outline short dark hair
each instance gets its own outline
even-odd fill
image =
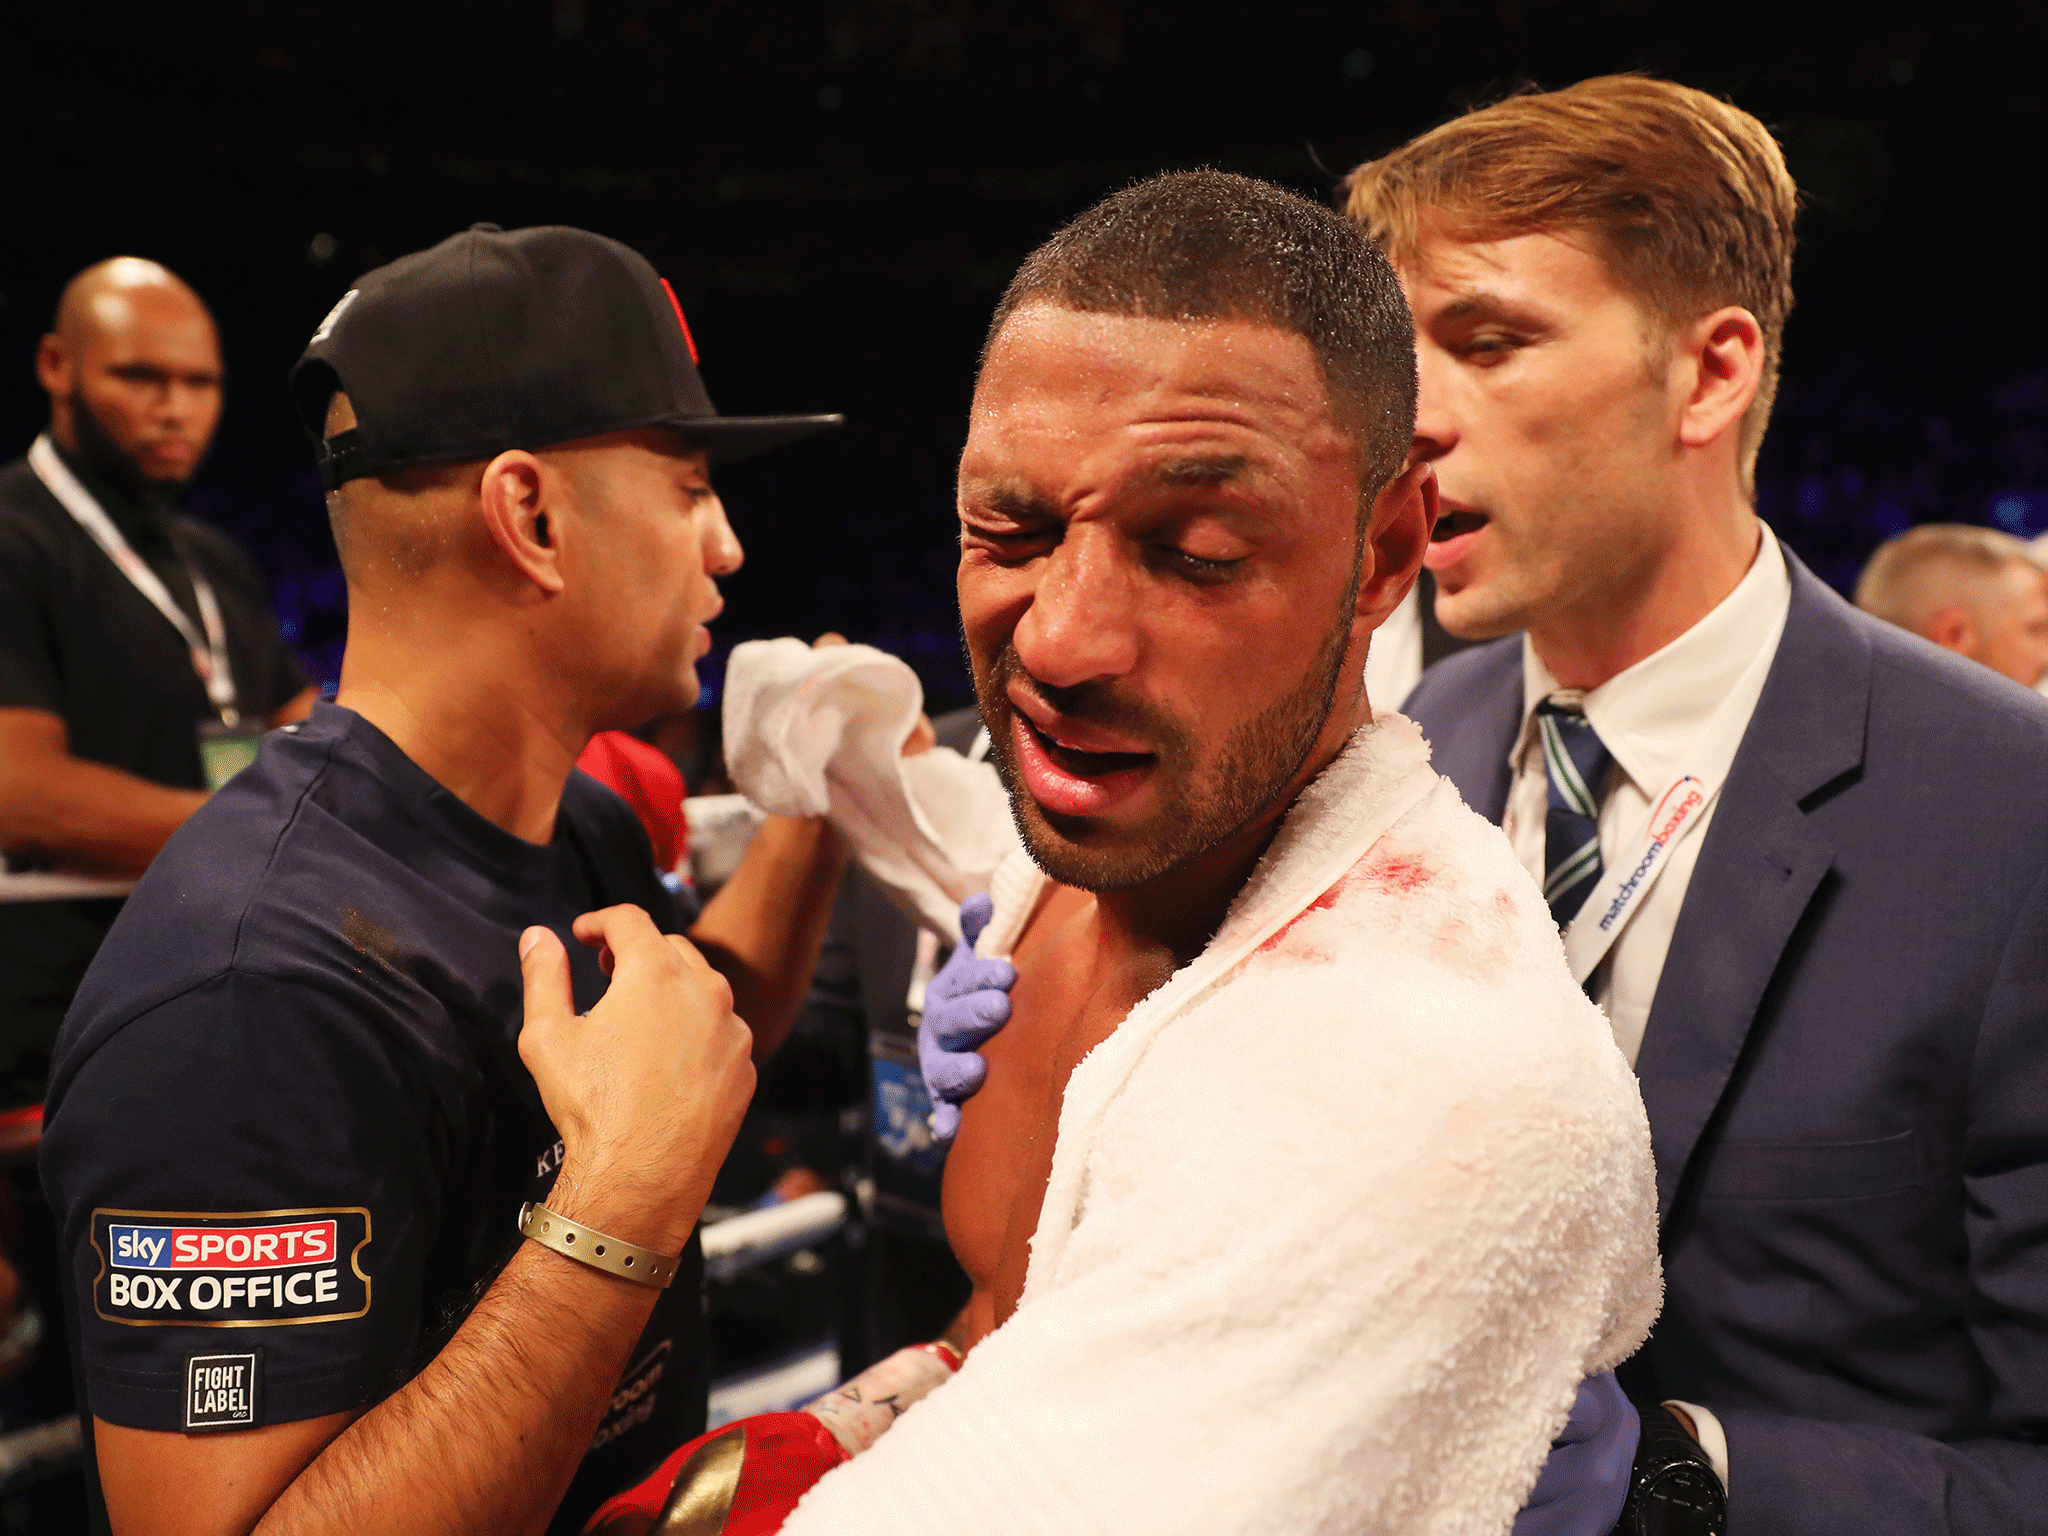
[[[1367,504],[1400,470],[1412,441],[1417,387],[1412,320],[1397,278],[1381,251],[1350,220],[1278,186],[1243,176],[1208,169],[1157,176],[1113,194],[1068,223],[1026,259],[995,310],[983,356],[1014,313],[1037,302],[1081,312],[1191,320],[1239,319],[1270,324],[1306,338],[1321,365],[1338,421],[1363,447],[1362,488]]]

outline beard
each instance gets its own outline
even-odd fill
[[[189,477],[158,478],[149,476],[131,456],[123,450],[92,409],[81,390],[74,388],[69,397],[73,430],[79,456],[94,474],[138,502],[175,493],[189,483]]]
[[[1031,858],[1055,881],[1093,892],[1126,891],[1172,874],[1226,841],[1273,807],[1306,765],[1329,717],[1343,670],[1350,610],[1348,592],[1343,623],[1332,627],[1300,681],[1265,709],[1234,727],[1206,763],[1192,732],[1163,711],[1094,683],[1067,690],[1032,686],[1065,716],[1151,745],[1160,804],[1145,824],[1114,832],[1086,819],[1046,812],[1029,794],[1018,771],[1007,688],[1012,680],[1028,677],[1011,642],[1006,641],[976,685],[981,714],[990,727],[990,757],[1010,797],[1014,819]]]

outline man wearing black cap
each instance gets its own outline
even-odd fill
[[[835,425],[833,417],[719,418],[702,389],[680,306],[637,253],[580,230],[478,228],[368,275],[327,316],[293,376],[294,397],[316,437],[351,603],[339,699],[279,737],[181,831],[140,886],[87,979],[57,1047],[45,1143],[45,1181],[60,1215],[96,1464],[96,1520],[125,1532],[246,1532],[262,1522],[358,1532],[574,1529],[596,1501],[701,1426],[705,1403],[695,1221],[764,1055],[787,1026],[815,957],[841,856],[821,823],[772,823],[717,900],[687,929],[630,810],[570,767],[592,733],[691,705],[721,576],[741,562],[707,467]]]

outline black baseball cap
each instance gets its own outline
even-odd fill
[[[641,255],[617,241],[572,227],[544,226],[512,231],[483,224],[365,274],[323,320],[290,376],[299,417],[318,446],[322,480],[331,489],[349,479],[420,465],[463,462],[635,427],[673,427],[703,447],[713,463],[727,462],[830,430],[844,422],[841,415],[720,417],[708,397],[696,366],[696,347],[674,292]],[[354,429],[324,438],[325,413],[335,390],[347,392],[358,422]]]

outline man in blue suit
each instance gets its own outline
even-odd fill
[[[1753,461],[1768,415],[1789,291],[1795,192],[1776,145],[1755,118],[1700,93],[1640,77],[1610,77],[1477,110],[1354,172],[1347,206],[1396,258],[1416,316],[1421,384],[1416,450],[1439,474],[1443,512],[1429,559],[1446,628],[1495,640],[1434,667],[1406,702],[1470,804],[1502,823],[1565,929],[1567,953],[1638,1070],[1657,1155],[1667,1297],[1662,1321],[1621,1378],[1646,1414],[1671,1410],[1723,1474],[1733,1536],[2048,1531],[2048,807],[2035,790],[2048,757],[2048,706],[2024,689],[1849,608],[1781,547],[1753,513]]]

